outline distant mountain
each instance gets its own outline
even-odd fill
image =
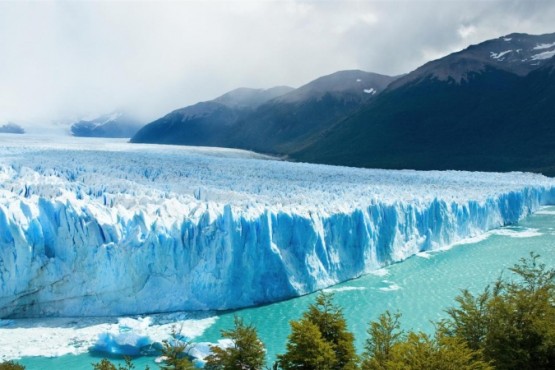
[[[555,176],[555,34],[535,36],[523,34],[512,34],[495,40],[490,40],[426,64],[392,83],[385,91],[348,118],[338,121],[309,146],[288,153],[295,160],[363,167],[431,169],[451,169],[505,171],[513,170],[536,171]]]
[[[260,89],[240,88],[229,92],[211,101],[197,103],[197,104],[176,110],[157,120],[143,127],[130,141],[136,143],[150,143],[208,146],[226,146],[231,128],[241,117],[249,114],[265,102],[293,90],[293,88],[281,86],[268,89]]]
[[[254,109],[268,101],[288,93],[294,90],[294,88],[285,86],[272,87],[274,88],[264,89],[240,88],[231,91],[215,99],[214,102],[222,104],[230,108],[239,109]]]
[[[514,33],[500,38],[486,41],[477,45],[473,45],[459,52],[454,53],[440,59],[427,63],[411,73],[398,80],[390,87],[394,88],[423,78],[434,77],[441,81],[446,81],[450,80],[456,83],[467,80],[470,74],[479,73],[490,67],[521,76],[525,76],[530,72],[540,67],[555,55],[555,34],[548,34],[535,36],[524,34]]]
[[[14,123],[10,122],[0,126],[0,133],[20,134],[24,134],[25,130],[20,126]]]
[[[235,126],[228,139],[228,146],[276,154],[284,154],[308,145],[319,133],[327,129],[338,120],[348,116],[373,99],[391,83],[396,78],[357,70],[337,72],[333,74],[321,77],[297,89],[268,102],[249,115],[242,118]]]
[[[266,90],[238,89],[213,100],[177,110],[146,126],[132,138],[132,142],[141,142],[230,147],[254,150],[261,152],[280,154],[305,146],[316,135],[327,128],[339,119],[351,114],[386,88],[395,78],[361,71],[341,71],[315,80],[297,89],[282,87]]]
[[[92,120],[82,120],[72,124],[71,129],[70,129],[73,136],[87,137],[100,137],[123,138],[132,137],[143,125],[141,122],[123,113],[117,112],[98,117]]]

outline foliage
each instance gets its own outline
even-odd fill
[[[16,362],[12,361],[8,361],[0,363],[0,370],[25,370],[25,367]]]
[[[290,321],[291,330],[286,347],[286,353],[282,355],[278,355],[278,363],[280,367],[285,370],[295,369],[312,370],[330,370],[334,369],[337,361],[332,345],[324,339],[317,325],[303,317],[300,321]]]
[[[392,347],[402,341],[404,337],[404,333],[400,330],[400,318],[401,314],[397,313],[393,315],[387,310],[384,314],[380,315],[377,322],[371,322],[368,331],[369,337],[366,341],[365,347],[365,351],[363,355],[362,369],[367,370],[373,369],[380,370],[386,369],[386,362],[390,359]]]
[[[333,303],[333,295],[322,292],[317,297],[315,303],[310,305],[308,310],[303,314],[303,318],[297,322],[291,322],[292,332],[287,343],[287,352],[283,355],[278,356],[278,361],[283,369],[293,368],[346,370],[357,369],[358,359],[354,345],[354,335],[347,330],[346,322],[341,309]],[[314,363],[309,364],[308,362],[317,359],[319,364],[316,368]],[[329,348],[334,356],[330,358]],[[306,337],[310,331],[312,337]],[[307,359],[315,355],[315,359]],[[319,335],[314,334],[315,328]]]
[[[490,364],[480,358],[480,353],[472,350],[467,347],[465,343],[455,338],[443,336],[438,331],[435,338],[430,338],[427,334],[420,332],[408,332],[406,339],[394,345],[391,349],[390,357],[386,363],[385,369],[392,370],[426,370],[430,369],[439,370],[489,370],[493,368]]]
[[[492,368],[489,364],[482,360],[480,351],[475,351],[471,349],[461,340],[445,335],[445,331],[441,326],[433,339],[423,332],[412,332],[404,333],[400,327],[400,313],[392,315],[388,310],[378,318],[378,322],[371,322],[368,331],[369,337],[366,342],[362,365],[362,370],[425,370],[429,369],[444,370],[456,369],[461,370],[488,370]]]
[[[124,360],[125,360],[125,364],[124,366],[120,365],[117,367],[107,359],[106,358],[102,359],[99,363],[93,363],[93,369],[96,370],[131,370],[135,369],[135,365],[132,362],[131,358],[129,357],[125,357]],[[149,370],[149,369],[148,365],[145,369],[145,370]]]
[[[162,356],[164,364],[160,366],[160,370],[192,370],[195,368],[192,362],[187,356],[187,344],[183,344],[179,342],[171,343],[168,341],[163,341]]]
[[[470,348],[483,351],[484,357],[500,369],[551,369],[555,367],[555,287],[554,282],[555,270],[546,268],[545,264],[539,263],[537,254],[531,253],[530,258],[522,260],[509,270],[516,274],[517,280],[498,279],[493,288],[487,288],[477,297],[465,290],[456,300],[459,306],[446,310],[450,317],[443,324],[447,335],[464,342]]]
[[[92,364],[94,370],[118,370],[115,365],[105,358],[103,358],[100,362]]]
[[[246,325],[241,318],[234,316],[234,328],[231,330],[222,330],[221,334],[223,338],[232,339],[233,345],[227,348],[221,348],[217,346],[210,346],[212,353],[206,359],[205,370],[257,370],[262,369],[265,363],[265,349],[264,345],[258,337],[256,330],[252,325]]]

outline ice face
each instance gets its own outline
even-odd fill
[[[516,222],[543,204],[553,204],[555,199],[555,181],[539,175],[516,173],[427,172],[372,170],[283,162],[242,151],[129,144],[112,140],[76,140],[65,142],[0,137],[0,317],[67,316],[102,316],[185,310],[229,309],[265,303],[300,295],[350,279],[421,252],[438,249],[496,227]]]

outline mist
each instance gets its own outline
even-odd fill
[[[267,88],[278,85],[300,86],[320,76],[347,69],[357,69],[391,75],[407,73],[426,62],[482,41],[515,32],[537,34],[554,32],[555,2],[546,1],[283,1],[96,2],[0,2],[0,124],[12,121],[24,126],[44,129],[59,128],[75,120],[121,110],[148,122],[180,107],[211,99],[237,87]]]

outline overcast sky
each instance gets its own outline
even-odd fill
[[[414,1],[204,1],[174,2],[0,2],[0,124],[10,120],[27,126],[111,112],[116,109],[125,109],[145,120],[151,120],[177,108],[213,98],[237,87],[267,88],[277,85],[300,86],[319,76],[346,69],[358,69],[392,75],[409,72],[425,62],[481,41],[514,32],[539,33],[555,32],[555,1]]]

